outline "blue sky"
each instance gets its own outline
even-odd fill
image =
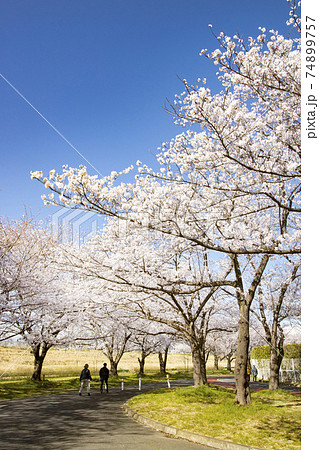
[[[238,32],[244,36],[257,35],[259,26],[286,32],[285,22],[288,16],[288,3],[284,0],[255,1],[251,0],[230,0],[226,2],[214,0],[51,0],[0,0],[0,45],[1,61],[0,72],[103,174],[122,169],[140,160],[152,165],[153,157],[161,143],[170,139],[180,131],[163,107],[167,98],[172,99],[184,89],[178,77],[194,82],[199,77],[206,77],[208,86],[214,91],[220,91],[215,75],[216,67],[199,54],[202,48],[214,49],[217,45],[208,26],[211,23],[216,34],[222,31],[232,35]],[[24,208],[31,209],[32,213],[44,217],[52,213],[52,208],[44,207],[40,197],[45,191],[40,183],[30,180],[30,170],[42,170],[46,173],[53,168],[60,172],[63,163],[75,167],[86,162],[15,92],[0,78],[0,153],[1,157],[0,178],[0,215],[18,219],[24,212]]]

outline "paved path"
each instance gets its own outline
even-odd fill
[[[85,392],[80,397],[77,392],[10,400],[0,402],[0,449],[47,449],[53,450],[66,449],[100,450],[104,449],[125,450],[199,450],[209,449],[208,447],[191,443],[184,440],[180,440],[167,437],[163,434],[152,430],[137,423],[123,413],[122,406],[129,398],[139,393],[137,387],[127,387],[123,392],[118,388],[111,388],[109,394],[102,394],[98,391],[91,390],[91,397],[87,396]],[[192,379],[178,382],[172,382],[172,385],[192,385]],[[166,385],[157,383],[156,385],[145,385],[142,391],[157,387],[162,387]]]
[[[220,385],[222,386],[235,388],[235,379],[234,377],[226,376],[219,376],[215,377],[208,377],[207,381],[212,384]],[[268,383],[262,382],[254,382],[250,381],[250,388],[252,391],[267,390],[269,385]],[[288,385],[280,385],[280,388],[299,395],[301,394],[301,388],[299,387]]]

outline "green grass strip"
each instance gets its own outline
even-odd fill
[[[55,377],[45,378],[44,382],[40,381],[33,381],[29,378],[0,381],[0,400],[26,397],[33,396],[46,395],[56,393],[78,390],[80,386],[79,376],[75,377]],[[125,386],[138,385],[140,376],[136,374],[124,372],[115,377],[110,377],[109,382],[109,387],[120,387],[123,379]],[[152,373],[141,376],[142,384],[166,381],[166,376],[159,373]],[[191,378],[193,374],[182,372],[176,372],[169,375],[171,381],[180,379]],[[91,389],[99,389],[100,385],[100,381],[98,377],[94,376],[91,385]]]
[[[171,426],[220,439],[261,448],[279,450],[295,450],[300,449],[301,433],[301,415],[300,396],[282,390],[276,391],[261,391],[252,393],[252,404],[246,407],[242,407],[235,404],[235,395],[234,390],[213,386],[203,386],[198,388],[190,387],[159,390],[137,396],[129,401],[129,406],[140,414]]]

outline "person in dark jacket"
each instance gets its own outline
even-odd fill
[[[85,363],[84,368],[81,372],[80,378],[81,386],[79,391],[79,395],[81,395],[84,384],[85,383],[86,383],[87,389],[87,393],[89,397],[90,395],[90,382],[92,379],[90,372],[89,368],[88,370],[89,365]]]
[[[253,365],[252,368],[253,381],[256,382],[257,380],[258,371],[255,365]]]
[[[105,384],[105,388],[107,393],[108,391],[108,386],[109,370],[106,363],[104,363],[102,368],[100,369],[99,373],[101,385],[100,386],[100,390],[102,394],[103,392],[103,384]]]

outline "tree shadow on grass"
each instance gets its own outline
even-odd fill
[[[293,420],[283,416],[279,417],[267,417],[262,424],[260,423],[255,427],[266,434],[271,434],[276,433],[279,439],[287,439],[300,444],[301,434],[301,427]]]

